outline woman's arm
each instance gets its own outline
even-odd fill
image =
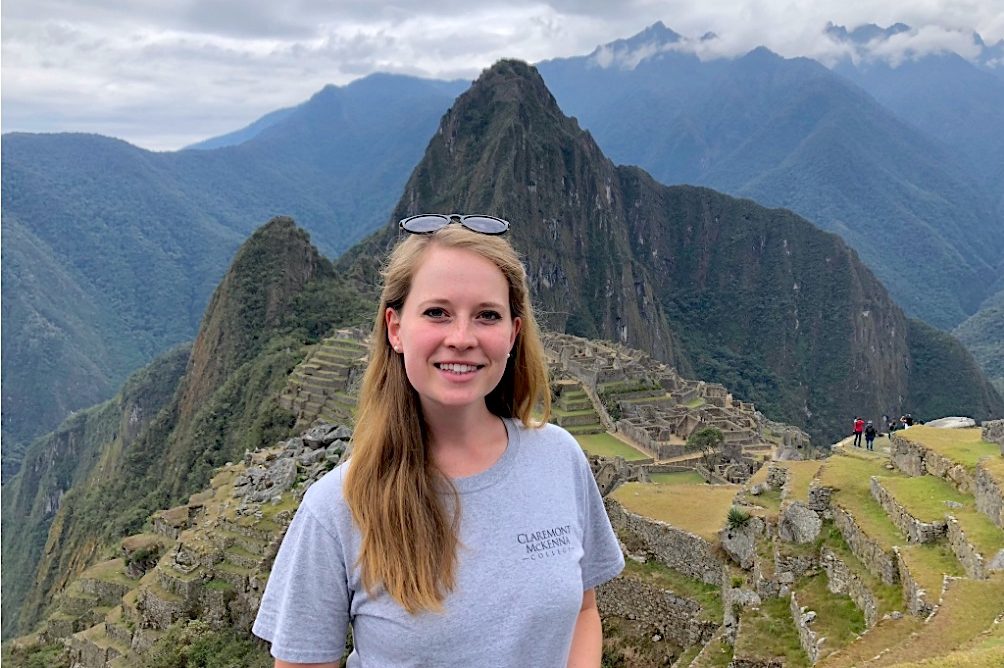
[[[582,605],[575,625],[568,663],[568,668],[597,668],[601,665],[602,653],[602,630],[600,618],[596,603],[595,590],[590,588],[583,593]]]
[[[276,659],[274,664],[274,668],[338,668],[341,666],[341,662],[318,663],[311,663],[307,664],[297,663],[291,663]]]

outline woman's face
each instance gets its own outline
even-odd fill
[[[521,326],[521,319],[512,317],[509,302],[509,286],[502,272],[492,262],[469,250],[434,246],[427,249],[413,278],[409,294],[400,311],[388,308],[385,313],[389,342],[393,348],[403,355],[407,377],[421,398],[423,409],[460,408],[484,403],[484,399],[499,383],[505,371],[507,357]]]

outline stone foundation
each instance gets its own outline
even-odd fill
[[[1001,455],[1004,456],[1004,420],[985,421],[982,425],[981,434],[982,440],[992,443],[996,443],[1000,445]]]
[[[891,439],[890,457],[893,465],[904,473],[913,476],[919,476],[927,474],[942,478],[951,482],[964,494],[972,494],[975,486],[972,474],[964,467],[919,444],[910,441],[893,432]]]
[[[707,643],[721,624],[698,618],[702,607],[695,601],[678,596],[670,592],[630,577],[620,576],[598,587],[596,593],[598,607],[602,616],[613,615],[645,624],[671,642],[682,647]]]
[[[934,542],[942,538],[946,532],[946,525],[945,521],[932,523],[923,522],[910,514],[882,485],[874,475],[870,480],[870,487],[872,496],[882,507],[894,525],[902,531],[911,543],[927,543]]]
[[[872,574],[879,578],[886,584],[896,584],[898,580],[898,560],[894,552],[887,552],[876,542],[870,538],[862,531],[848,511],[838,506],[834,506],[833,511],[834,523],[840,532],[851,550]]]
[[[628,511],[612,499],[608,498],[605,502],[610,521],[616,531],[626,530],[637,536],[642,542],[646,550],[662,563],[684,574],[712,585],[720,586],[724,566],[715,555],[712,547],[708,541],[698,536],[672,526],[666,523],[637,515]]]
[[[963,566],[968,577],[975,579],[987,579],[992,571],[1004,570],[1004,550],[999,551],[996,555],[989,555],[985,558],[967,538],[961,526],[955,517],[949,516],[947,534],[950,547]]]
[[[876,624],[879,618],[879,608],[877,599],[864,583],[848,566],[838,555],[828,548],[823,548],[821,556],[821,564],[827,574],[829,590],[835,594],[846,594],[864,614],[867,626],[871,628]]]

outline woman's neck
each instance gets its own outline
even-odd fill
[[[506,428],[502,421],[483,405],[465,410],[436,410],[422,409],[430,437],[429,453],[434,465],[447,477],[456,478],[471,476],[490,468],[506,450],[508,439]]]

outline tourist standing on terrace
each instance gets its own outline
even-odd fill
[[[571,434],[545,422],[550,411],[550,390],[543,348],[530,302],[525,270],[512,246],[501,237],[509,223],[489,216],[423,215],[401,220],[400,228],[409,233],[390,255],[359,401],[351,458],[309,488],[278,552],[253,631],[270,642],[276,668],[308,664],[333,668],[341,658],[348,625],[354,632],[348,667],[451,666],[601,666],[602,635],[594,588],[620,573],[624,561],[584,454]],[[540,423],[532,418],[534,408],[542,411]]]
[[[864,433],[866,444],[868,450],[874,450],[874,441],[878,432],[874,426],[872,421],[868,421],[865,429]]]
[[[865,422],[860,416],[856,416],[853,425],[853,430],[854,438],[853,443],[855,447],[861,447],[861,442],[863,430],[864,430]]]

